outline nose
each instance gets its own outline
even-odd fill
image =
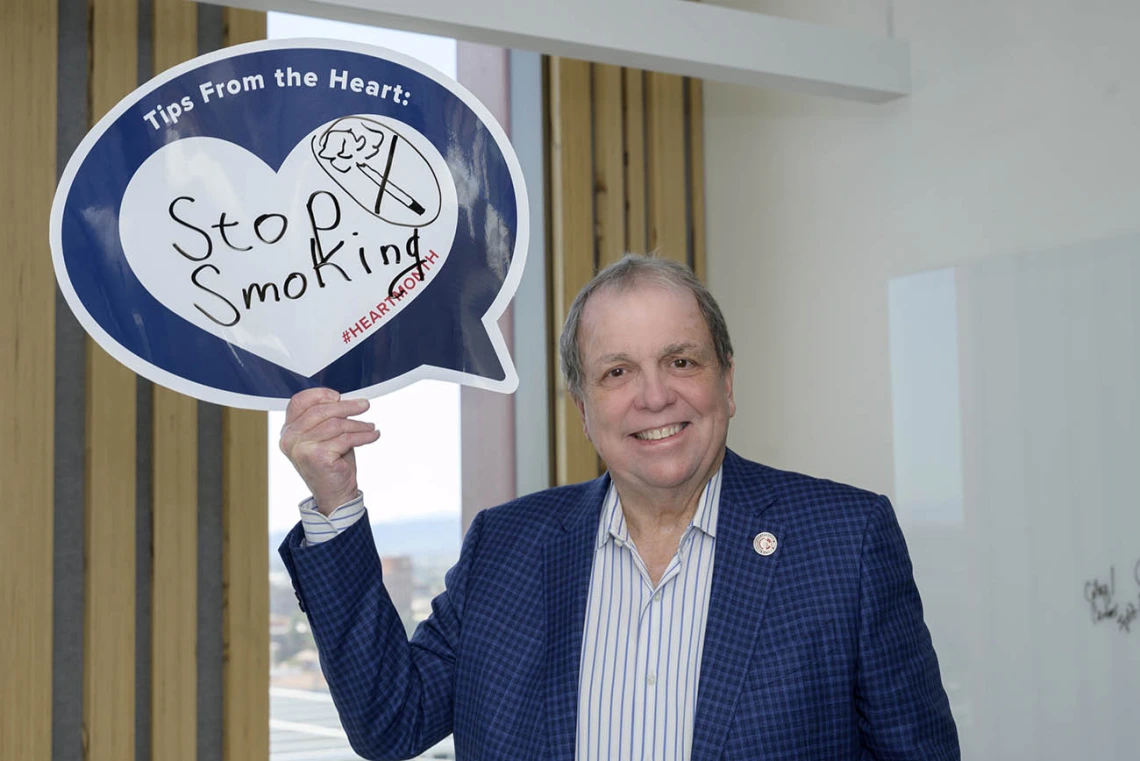
[[[642,372],[638,398],[639,405],[647,410],[657,411],[665,408],[675,401],[675,393],[669,383],[669,379],[662,373],[657,371]]]

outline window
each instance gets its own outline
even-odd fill
[[[372,401],[372,408],[364,417],[381,429],[381,440],[357,451],[358,471],[389,592],[409,632],[430,613],[430,600],[443,589],[445,572],[457,560],[461,537],[460,440],[460,389],[457,385],[435,381],[423,381]],[[271,666],[270,685],[271,761],[346,761],[358,758],[350,749],[319,668],[316,651],[304,614],[300,611],[276,548],[298,520],[297,505],[309,492],[276,445],[285,414],[269,414],[270,544],[270,616]],[[271,12],[268,17],[268,38],[321,37],[379,45],[419,59],[454,78],[456,74],[456,42],[452,40]],[[454,759],[450,737],[420,757],[424,759]]]

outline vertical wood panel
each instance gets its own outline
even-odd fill
[[[590,64],[563,58],[550,58],[549,63],[549,80],[551,131],[551,202],[553,329],[554,347],[572,300],[579,290],[594,275],[594,223],[592,188],[591,91]],[[557,484],[566,484],[597,477],[598,463],[596,452],[584,436],[578,414],[558,372],[554,387],[555,431],[555,476]]]
[[[86,761],[125,761],[134,757],[135,687],[135,589],[136,385],[134,375],[88,339],[87,378],[87,504],[85,544],[88,567],[85,611],[84,680],[84,721]],[[135,0],[94,0],[91,7],[91,119],[95,122],[137,85],[137,8]]]
[[[223,674],[225,715],[223,745],[225,761],[259,761],[269,756],[269,668],[268,507],[268,439],[266,413],[226,408],[223,413],[223,526],[223,579],[224,599],[223,626],[224,669]]]
[[[197,761],[197,527],[198,523],[197,424],[197,401],[157,385],[153,392],[153,557],[151,639],[151,758],[166,761]],[[195,4],[181,0],[152,0],[154,74],[164,71],[197,55],[197,16]]]
[[[83,761],[83,675],[85,590],[85,548],[86,374],[86,334],[72,313],[60,291],[56,288],[54,404],[55,409],[53,506],[54,510],[53,554],[52,709],[52,737],[51,758],[55,761]],[[58,3],[42,4],[58,8],[56,88],[56,177],[86,132],[89,116],[89,37],[88,0],[62,0]],[[13,103],[12,112],[20,110]]]
[[[56,145],[57,4],[25,0],[5,0],[0,16],[0,136],[0,163],[7,176],[0,186],[0,215],[5,227],[5,271],[0,280],[0,484],[4,485],[10,517],[0,535],[0,759],[49,759],[52,746],[52,586],[54,379],[54,284],[46,234],[55,175]]]
[[[647,232],[646,196],[645,114],[644,109],[644,72],[636,69],[623,69],[624,87],[623,112],[624,116],[626,220],[626,249],[631,253],[648,253]]]
[[[224,680],[223,614],[224,598],[223,571],[224,564],[223,495],[224,452],[223,427],[224,408],[203,402],[197,405],[197,495],[198,499],[197,550],[197,591],[198,601],[197,626],[197,750],[199,759],[217,761],[223,757],[224,717]],[[217,28],[210,33],[221,39],[221,11],[219,7],[216,18]],[[199,36],[200,43],[204,36],[200,17]]]
[[[197,401],[155,385],[153,408],[153,537],[151,706],[152,758],[173,761],[194,761],[197,756],[196,686],[197,680]]]
[[[158,74],[197,55],[198,51],[197,38],[197,8],[195,3],[178,0],[150,0],[153,4],[153,28],[154,74]]]
[[[651,72],[646,78],[647,160],[649,233],[649,247],[663,257],[688,263],[687,200],[685,164],[684,117],[682,79],[673,75]]]
[[[223,698],[224,707],[223,754],[224,761],[259,761],[269,757],[269,703],[268,468],[267,414],[248,410],[224,409],[222,418],[223,460]],[[226,7],[224,17],[226,46],[266,39],[266,13]]]
[[[689,196],[691,212],[691,266],[698,278],[707,282],[706,261],[705,196],[704,134],[703,125],[703,82],[698,79],[687,79],[688,151]]]
[[[224,658],[223,687],[225,711],[223,745],[225,761],[265,760],[269,753],[269,658],[268,545],[268,454],[267,415],[247,410],[227,409],[223,411],[223,646]],[[225,45],[232,45],[266,38],[266,16],[263,12],[225,8]]]
[[[87,561],[87,589],[85,609],[84,678],[84,728],[88,761],[120,761],[134,757],[135,677],[135,544],[135,387],[133,375],[89,340],[87,367],[87,507],[85,541]]]
[[[224,19],[225,27],[225,45],[230,46],[246,42],[262,40],[266,38],[266,16],[265,12],[226,7]]]
[[[598,267],[602,268],[619,260],[626,251],[625,212],[625,178],[623,129],[622,70],[614,66],[594,64],[592,68],[593,86],[594,190]]]

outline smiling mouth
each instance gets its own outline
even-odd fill
[[[686,427],[689,423],[681,423],[652,429],[633,434],[638,440],[647,441],[655,441],[669,438],[677,434]]]

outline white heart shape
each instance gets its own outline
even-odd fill
[[[150,156],[134,174],[124,194],[119,222],[121,242],[130,268],[145,288],[170,311],[217,337],[308,378],[314,375],[390,321],[429,287],[450,253],[459,214],[456,187],[443,157],[422,134],[405,124],[374,115],[355,115],[328,122],[297,143],[276,173],[243,147],[218,138],[194,137],[173,141]],[[355,140],[329,137],[330,130],[355,119],[387,134],[387,142],[373,140],[354,155]]]

